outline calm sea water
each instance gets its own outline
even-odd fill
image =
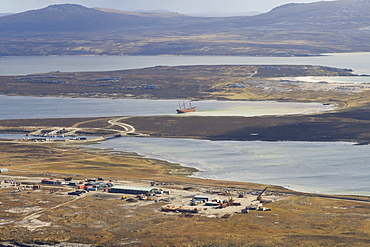
[[[193,102],[193,106],[197,106],[197,112],[193,114],[177,115],[176,110],[178,107],[179,100],[157,100],[135,99],[84,98],[69,98],[47,97],[11,96],[0,95],[0,119],[19,119],[42,118],[61,118],[78,117],[133,116],[170,115],[175,115],[182,117],[191,115],[202,116],[250,116],[273,115],[296,114],[302,114],[325,111],[332,109],[332,106],[323,105],[318,103],[299,103],[267,102],[225,101],[199,101]]]
[[[197,178],[260,183],[282,186],[299,191],[343,195],[361,195],[370,196],[370,184],[369,180],[370,168],[368,161],[370,157],[370,146],[360,146],[349,143],[333,142],[265,142],[255,141],[251,142],[233,141],[216,141],[180,139],[122,137],[124,138],[112,139],[85,147],[108,149],[117,151],[132,152],[138,153],[146,157],[164,160],[195,168],[200,170],[192,176]],[[0,134],[0,138],[9,139],[19,139],[25,136],[18,134]]]
[[[18,57],[0,57],[0,75],[22,75],[36,73],[43,73],[53,71],[69,72],[88,71],[105,71],[151,67],[161,65],[175,66],[180,65],[200,65],[198,64],[211,65],[219,64],[230,65],[234,64],[241,65],[274,65],[278,64],[317,65],[354,69],[356,73],[363,74],[370,74],[370,68],[368,65],[370,61],[370,52],[366,53],[349,53],[327,54],[327,56],[307,57],[250,57],[228,56],[40,56]]]
[[[193,140],[181,139],[144,138],[129,137],[110,140],[91,146],[95,148],[107,148],[122,151],[135,152],[150,157],[169,161],[196,168],[201,171],[193,175],[199,178],[262,183],[285,186],[293,189],[308,192],[316,192],[330,194],[341,194],[364,195],[370,196],[370,184],[369,180],[370,168],[368,164],[370,157],[370,146],[359,146],[348,143],[286,142],[254,142]]]

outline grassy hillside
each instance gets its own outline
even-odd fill
[[[49,55],[154,55],[172,54],[181,55],[260,55],[283,56],[311,55],[321,53],[370,51],[370,34],[369,30],[370,20],[368,16],[369,1],[363,0],[350,1],[346,0],[313,3],[307,4],[291,4],[278,7],[267,13],[254,16],[234,17],[205,18],[185,16],[174,13],[139,13],[101,9],[93,9],[71,4],[53,5],[43,9],[23,12],[18,14],[0,17],[0,41],[4,44],[0,48],[0,56]]]

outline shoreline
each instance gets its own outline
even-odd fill
[[[178,162],[161,158],[148,156],[148,155],[136,152],[115,150],[111,148],[97,148],[94,143],[88,144],[71,143],[69,144],[66,143],[62,145],[58,145],[58,147],[70,147],[74,150],[77,146],[77,149],[84,152],[98,154],[98,153],[122,156],[141,158],[145,160],[158,161],[156,162],[172,164],[184,169],[185,173],[182,172],[178,173],[175,172],[171,174],[176,179],[170,182],[189,186],[193,185],[207,187],[216,187],[240,190],[257,190],[256,186],[261,188],[268,187],[269,192],[276,193],[281,193],[289,195],[315,197],[319,197],[331,199],[348,200],[362,202],[370,202],[370,195],[356,194],[352,194],[348,193],[344,194],[336,194],[313,191],[306,191],[294,188],[294,187],[275,184],[271,184],[259,182],[230,180],[215,178],[208,178],[192,176],[193,173],[202,172],[198,168],[182,164]],[[125,178],[129,181],[134,181],[147,182],[153,180],[152,178],[147,177],[145,178]],[[8,141],[0,139],[0,142],[14,143],[14,140]],[[168,180],[155,179],[158,182],[166,183]],[[58,173],[52,172],[53,176],[58,176]],[[22,173],[27,171],[17,171]],[[15,171],[8,170],[11,172],[17,172]],[[184,180],[179,178],[184,177]],[[8,174],[4,174],[3,175],[8,176]],[[59,174],[61,177],[63,174]]]
[[[154,154],[154,151],[147,151],[147,153],[133,150],[129,152],[133,152],[145,158],[152,159],[157,159],[165,161],[170,163],[174,163],[179,164],[184,167],[188,167],[198,170],[187,176],[187,177],[205,180],[211,180],[240,183],[255,183],[263,185],[276,186],[285,188],[285,189],[294,191],[298,193],[309,194],[320,194],[326,196],[333,196],[337,197],[350,196],[359,196],[370,197],[369,192],[363,191],[353,191],[353,192],[340,189],[335,189],[333,193],[318,190],[321,188],[311,188],[304,189],[297,185],[285,185],[274,183],[270,183],[266,181],[235,180],[231,180],[226,178],[222,178],[218,176],[214,177],[208,177],[202,176],[202,168],[190,164],[194,162],[190,160],[188,164],[182,162],[177,158],[166,158],[169,154],[164,156],[162,155]],[[283,143],[304,143],[306,142],[284,141],[277,141]],[[249,142],[264,143],[269,143],[271,142],[265,141],[251,141]],[[114,152],[125,152],[118,148],[114,148]],[[353,145],[353,143],[347,142],[335,142],[338,143],[345,143],[343,144]],[[92,143],[91,147],[100,149],[100,147],[96,147],[96,145]],[[107,149],[107,147],[102,147],[102,149]],[[211,140],[204,140],[207,141],[213,141]],[[306,143],[312,143],[311,141]],[[322,143],[321,141],[317,143]],[[272,142],[273,143],[277,142]]]
[[[288,186],[276,184],[272,184],[260,182],[233,180],[224,179],[218,178],[210,178],[199,176],[194,175],[194,174],[203,172],[200,168],[194,166],[188,165],[183,164],[173,160],[155,156],[151,156],[147,154],[134,151],[125,151],[117,150],[110,148],[102,148],[96,147],[96,141],[89,143],[90,142],[81,143],[77,142],[69,143],[57,143],[67,147],[72,145],[72,148],[78,147],[92,151],[94,153],[98,152],[119,153],[123,155],[127,155],[135,157],[140,157],[145,159],[154,160],[175,164],[177,164],[186,170],[191,170],[187,175],[185,174],[182,175],[178,174],[175,176],[181,176],[185,175],[186,178],[193,179],[198,179],[202,181],[220,181],[227,183],[246,184],[257,184],[262,186],[279,187],[289,191],[293,194],[306,195],[320,195],[321,197],[334,198],[361,197],[369,198],[370,202],[370,195],[360,194],[355,193],[353,194],[344,192],[342,193],[333,193],[307,190],[296,188],[290,185]],[[11,140],[0,139],[0,142],[6,142],[13,143],[17,141]],[[296,143],[296,141],[276,141],[283,143],[290,143],[288,142]],[[249,141],[252,142],[271,142],[269,141]],[[347,143],[353,145],[353,143],[347,142],[335,142],[338,143]],[[107,140],[102,140],[97,142],[103,142]],[[54,143],[45,143],[51,145]],[[307,141],[308,144],[312,142]]]

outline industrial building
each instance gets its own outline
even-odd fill
[[[7,168],[0,168],[0,173],[4,173],[9,171],[8,170]]]
[[[205,201],[209,201],[209,196],[201,195],[195,195],[193,198],[193,200],[207,202]]]
[[[144,194],[153,193],[156,189],[152,187],[140,187],[130,186],[116,185],[110,188],[109,188],[108,192],[113,193],[117,193],[134,194]]]

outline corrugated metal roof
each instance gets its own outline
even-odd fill
[[[208,198],[211,196],[203,195],[196,195],[192,198]]]
[[[118,185],[114,185],[114,186],[110,188],[115,189],[119,189],[132,190],[136,190],[149,191],[155,189],[152,187],[140,187],[132,186]]]

